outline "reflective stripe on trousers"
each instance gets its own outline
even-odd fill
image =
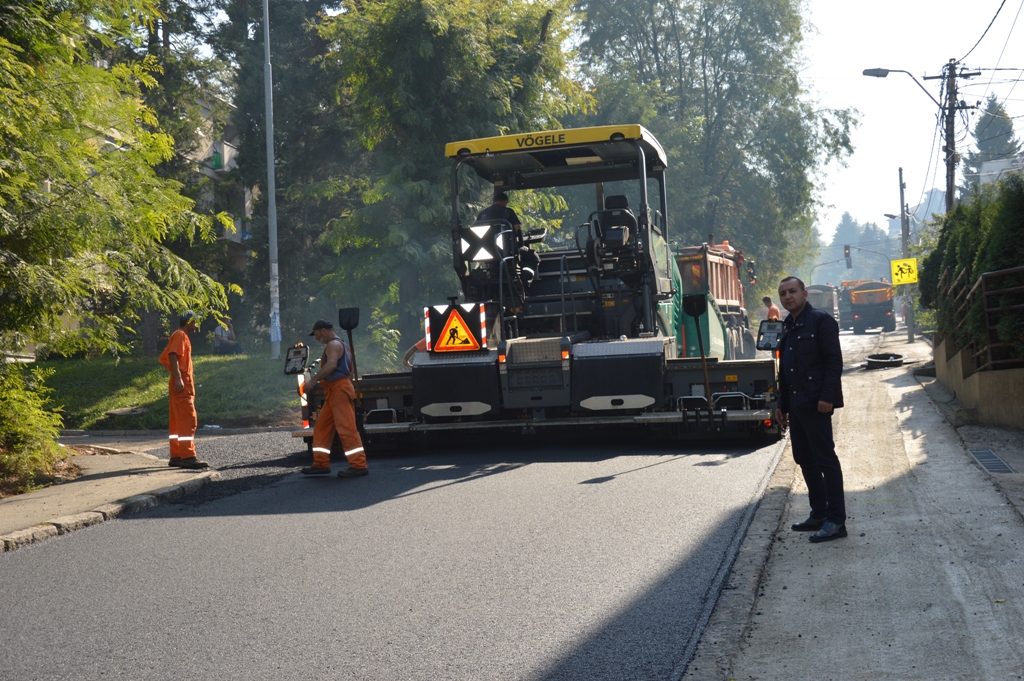
[[[314,427],[313,441],[314,467],[329,467],[331,446],[336,431],[340,439],[350,466],[354,468],[366,468],[367,464],[363,446],[356,425],[354,405],[355,394],[350,378],[346,377],[329,382],[322,382],[325,394],[325,400]]]
[[[187,389],[179,393],[175,391],[173,377],[169,383],[169,442],[171,458],[191,458],[196,456],[194,444],[194,435],[197,428],[197,416],[194,405],[194,396]]]

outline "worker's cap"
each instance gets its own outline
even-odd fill
[[[308,335],[313,336],[317,330],[329,329],[333,330],[333,324],[329,321],[325,319],[320,319],[315,322],[313,326],[313,331]]]
[[[179,321],[182,325],[194,319],[198,320],[198,317],[195,312],[190,310],[187,310],[179,315]]]

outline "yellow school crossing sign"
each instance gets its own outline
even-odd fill
[[[896,285],[910,284],[918,282],[917,258],[907,258],[909,259],[891,260],[891,266],[892,282]]]

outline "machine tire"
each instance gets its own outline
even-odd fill
[[[893,320],[886,323],[883,328],[883,331],[888,332],[892,332],[896,330],[896,324],[894,320]]]
[[[755,346],[756,342],[749,330],[745,330],[742,332],[743,346],[744,351],[742,357],[745,359],[753,359],[756,355],[756,348]]]
[[[861,325],[854,325],[853,328],[854,333],[858,335],[863,335],[866,331],[866,327],[865,327]]]

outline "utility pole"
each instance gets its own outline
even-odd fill
[[[903,168],[899,167],[901,219],[902,243],[902,254],[904,259],[909,258],[909,228],[908,207],[905,202],[904,192],[906,185],[903,179]],[[914,324],[914,316],[913,312],[914,304],[913,298],[909,291],[910,284],[904,284],[905,321],[908,332],[908,343],[915,343]],[[949,204],[949,194],[947,194],[947,211]],[[947,175],[947,188],[950,180]]]
[[[957,70],[958,65],[955,59],[951,59],[943,68],[943,74],[938,76],[923,76],[924,81],[945,78],[946,99],[945,103],[940,105],[945,125],[945,143],[942,149],[945,154],[946,164],[946,213],[950,212],[955,205],[956,175],[956,169],[960,159],[956,149],[956,143],[955,116],[957,111],[976,108],[958,100],[957,78],[969,78],[980,75],[980,71],[967,72],[963,69]]]
[[[947,101],[945,109],[945,136],[946,144],[944,148],[946,155],[946,212],[950,212],[954,206],[956,169],[959,159],[955,146],[955,115],[957,98],[956,63],[951,58],[946,67],[947,87]],[[906,226],[905,212],[902,208],[904,202],[903,193],[902,170],[901,172],[901,213]],[[904,255],[906,258],[906,243],[904,243]]]
[[[265,110],[267,165],[268,223],[268,232],[270,267],[270,290],[271,306],[270,325],[271,359],[279,359],[281,340],[278,259],[275,166],[272,85],[272,70],[270,56],[269,9],[267,0],[263,0],[263,20],[265,51],[264,73],[265,77]]]

